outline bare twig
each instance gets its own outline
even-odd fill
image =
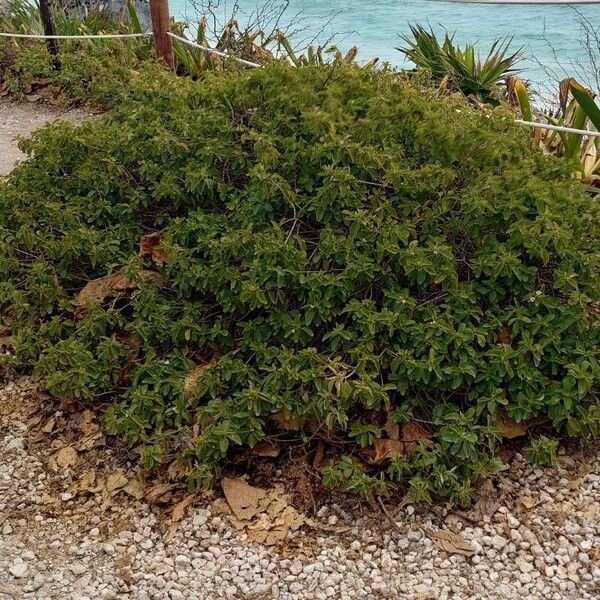
[[[378,502],[385,516],[393,527],[400,535],[405,536],[405,532],[399,527],[390,514],[384,504],[381,496],[377,496]]]

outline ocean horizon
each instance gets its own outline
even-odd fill
[[[482,56],[486,55],[494,40],[511,40],[510,47],[513,51],[521,50],[523,57],[519,65],[522,76],[528,79],[541,91],[548,91],[565,76],[573,76],[596,90],[600,76],[600,4],[580,3],[551,4],[522,0],[508,4],[461,2],[442,0],[341,0],[334,2],[322,0],[290,0],[288,8],[279,22],[280,29],[287,30],[293,46],[303,48],[308,44],[325,45],[334,42],[342,51],[356,45],[359,49],[359,60],[365,61],[375,57],[396,67],[411,67],[396,47],[403,45],[402,37],[410,32],[409,25],[417,23],[428,25],[438,34],[452,33],[458,43],[475,42]],[[221,0],[214,13],[220,26],[229,19],[236,3],[238,7],[236,17],[242,27],[255,21],[257,9],[267,4],[280,7],[286,2],[275,0]],[[202,0],[171,0],[171,13],[176,19],[188,22],[193,30],[203,6]],[[586,43],[584,25],[596,29],[596,37]],[[597,58],[595,65],[588,55],[586,44]],[[266,28],[276,24],[266,19]]]

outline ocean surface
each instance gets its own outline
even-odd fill
[[[288,30],[292,43],[301,48],[312,41],[317,44],[327,44],[333,36],[339,47],[345,49],[355,45],[360,48],[359,57],[365,60],[375,56],[398,67],[408,66],[402,54],[394,48],[403,44],[401,37],[409,32],[409,25],[416,23],[430,25],[437,33],[454,32],[457,43],[477,42],[481,55],[486,55],[493,40],[512,38],[511,48],[515,50],[522,48],[524,58],[521,63],[522,75],[534,82],[538,88],[547,90],[565,76],[573,76],[597,90],[600,76],[600,4],[485,4],[446,2],[435,0],[289,0],[289,6],[279,21],[279,27]],[[235,18],[242,24],[256,21],[257,10],[266,5],[273,7],[284,5],[284,0],[220,0],[214,13],[221,24],[228,20],[236,4],[240,7]],[[193,25],[202,11],[203,0],[170,0],[170,7],[172,15]],[[581,24],[586,19],[596,30],[597,39],[587,42]],[[266,28],[275,26],[276,9],[262,18]],[[592,49],[598,59],[595,70],[588,57],[586,46]]]

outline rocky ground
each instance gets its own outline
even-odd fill
[[[0,178],[5,177],[17,161],[22,160],[24,156],[19,149],[16,139],[17,136],[27,136],[46,123],[59,119],[67,120],[78,124],[89,115],[88,111],[77,109],[67,109],[40,103],[26,102],[17,102],[0,99]]]
[[[190,496],[167,483],[147,484],[131,468],[132,453],[105,438],[92,413],[69,403],[60,405],[39,391],[29,378],[2,384],[0,396],[0,598],[85,599],[294,599],[360,598],[367,599],[565,599],[590,600],[600,597],[600,448],[584,455],[572,449],[563,453],[556,469],[532,470],[517,453],[495,487],[483,486],[478,502],[468,513],[452,512],[443,507],[426,509],[408,504],[399,509],[388,502],[387,509],[395,527],[377,506],[327,506],[284,540],[272,545],[258,544],[240,524],[236,507],[219,495]]]

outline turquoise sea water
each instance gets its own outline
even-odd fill
[[[483,54],[495,38],[513,37],[514,50],[522,46],[525,59],[522,64],[523,74],[541,87],[549,85],[567,75],[585,79],[587,84],[596,87],[597,79],[590,76],[592,68],[581,45],[581,18],[588,19],[600,33],[600,4],[555,5],[539,4],[520,4],[506,5],[490,4],[452,3],[428,0],[291,0],[290,5],[280,24],[285,27],[300,12],[304,20],[292,29],[303,29],[292,36],[292,41],[299,44],[315,36],[320,43],[325,43],[333,32],[340,34],[338,45],[344,49],[356,44],[360,49],[359,57],[366,59],[376,56],[397,66],[405,66],[404,57],[394,48],[401,44],[400,35],[408,33],[410,23],[429,23],[436,31],[443,32],[444,28],[456,33],[455,40],[461,42],[479,42]],[[193,22],[197,20],[195,11],[187,0],[170,0],[172,16]],[[238,0],[241,10],[237,17],[241,23],[250,18],[257,7],[265,4],[265,0]],[[230,16],[235,0],[222,0],[216,13],[223,22]],[[597,41],[593,45],[600,64],[600,49]]]

